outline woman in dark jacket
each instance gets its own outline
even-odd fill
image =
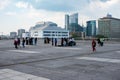
[[[96,42],[93,38],[92,43],[92,48],[93,52],[96,51]]]
[[[15,48],[17,49],[18,47],[18,40],[16,38],[14,41]]]

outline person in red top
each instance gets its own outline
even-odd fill
[[[17,37],[14,41],[15,48],[17,49],[18,47],[18,42]]]
[[[92,48],[93,52],[96,51],[96,42],[94,38],[92,41]]]

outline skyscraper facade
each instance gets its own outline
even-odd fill
[[[69,26],[69,15],[65,15],[65,29],[68,30]]]
[[[98,34],[103,35],[106,37],[111,38],[120,38],[120,19],[114,18],[110,15],[108,14],[107,16],[99,19],[98,22]]]
[[[25,33],[25,29],[18,29],[18,37],[21,38],[22,38],[22,33]]]
[[[70,31],[71,32],[79,32],[83,31],[83,29],[78,23],[78,13],[74,13],[76,14],[69,15],[65,15],[65,29]]]
[[[87,21],[86,36],[94,36],[92,37],[96,36],[96,21],[94,20],[90,20],[92,21]]]
[[[69,24],[76,23],[74,24],[78,24],[78,13],[77,13],[70,15],[69,22]]]

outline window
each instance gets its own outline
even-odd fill
[[[50,36],[50,34],[43,34],[43,36]]]
[[[52,36],[55,36],[55,34],[52,34]]]
[[[68,33],[66,32],[61,32],[64,33]]]
[[[45,31],[42,33],[52,33],[49,31]]]

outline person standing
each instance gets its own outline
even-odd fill
[[[57,46],[57,38],[55,38],[55,46]]]
[[[35,38],[33,38],[32,43],[34,46],[35,44]]]
[[[102,38],[100,38],[101,46],[103,46],[104,39]]]
[[[23,37],[22,41],[22,45],[24,49],[25,47],[25,39]]]
[[[18,49],[18,40],[17,37],[14,41],[15,48]]]
[[[61,38],[61,46],[63,46],[64,38]]]
[[[37,45],[37,38],[35,38],[35,45]]]
[[[17,38],[18,42],[18,47],[20,47],[20,38]]]
[[[25,41],[26,39],[26,45],[28,45],[29,41],[27,37],[26,37]]]
[[[92,49],[94,53],[96,50],[96,42],[94,38],[92,41]]]
[[[52,38],[52,47],[54,44],[54,38]]]

